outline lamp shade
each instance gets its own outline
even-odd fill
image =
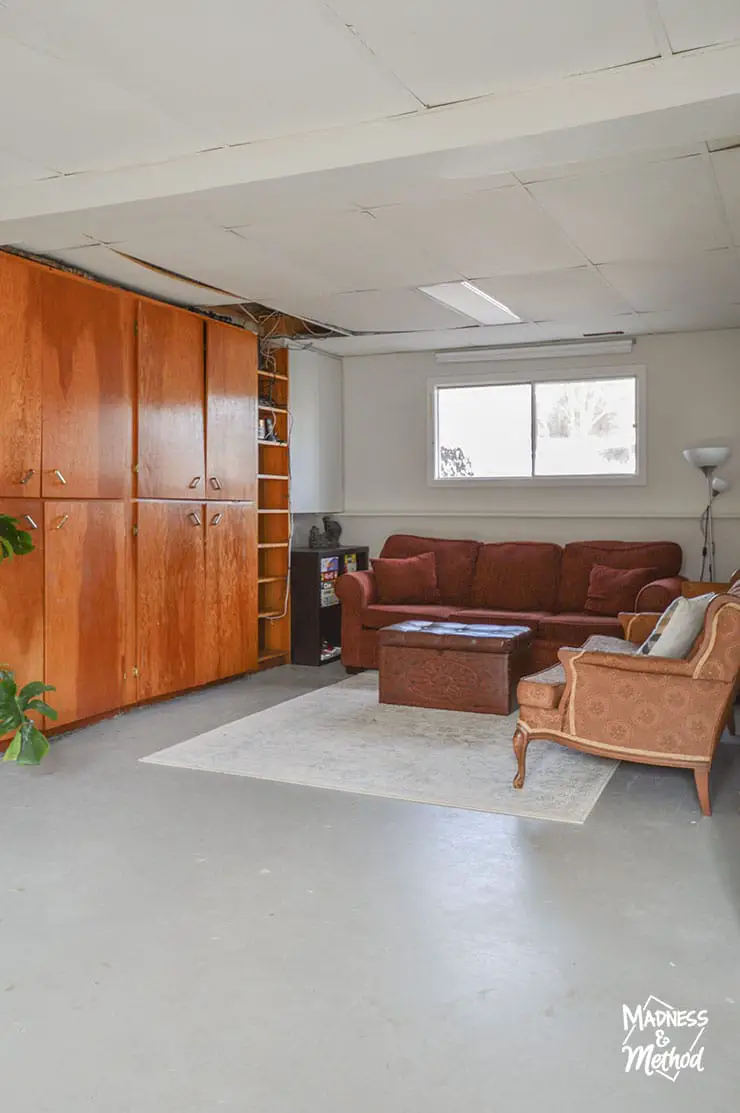
[[[726,492],[730,487],[731,485],[729,481],[719,476],[714,476],[712,479],[712,490],[715,495],[719,495]]]
[[[707,468],[716,468],[721,466],[729,460],[731,455],[731,448],[724,446],[704,446],[702,447],[690,448],[683,451],[684,458],[694,466],[700,469]]]

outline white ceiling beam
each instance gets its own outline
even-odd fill
[[[439,151],[486,145],[503,169],[518,169],[547,161],[549,149],[560,151],[558,162],[593,156],[602,148],[621,144],[624,150],[666,145],[667,123],[687,138],[706,136],[710,121],[736,120],[740,97],[740,43],[566,79],[547,88],[478,99],[358,125],[201,152],[157,164],[125,167],[113,171],[81,173],[0,190],[0,221],[190,193],[235,184],[262,181]]]

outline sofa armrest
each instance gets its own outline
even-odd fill
[[[373,572],[367,571],[358,571],[341,575],[338,579],[336,585],[336,593],[344,608],[358,613],[368,606],[376,602],[378,597],[377,581]]]
[[[693,676],[694,668],[692,663],[684,659],[653,657],[644,655],[618,654],[605,652],[561,649],[558,654],[569,678],[574,677],[574,669],[582,667],[603,669],[635,675],[640,674],[662,675],[689,678]]]
[[[680,575],[656,580],[644,586],[638,594],[635,604],[635,612],[655,612],[662,613],[668,606],[672,602],[681,595],[681,585],[685,582],[686,578]]]
[[[623,629],[625,640],[637,645],[641,645],[653,631],[662,612],[648,613],[621,612],[618,617]]]

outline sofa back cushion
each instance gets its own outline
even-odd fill
[[[470,603],[470,596],[477,554],[480,547],[480,542],[469,540],[451,540],[419,537],[411,535],[399,534],[390,536],[386,541],[380,554],[381,558],[402,558],[420,555],[424,553],[434,552],[436,560],[437,581],[442,603],[467,607]]]
[[[585,608],[591,571],[595,564],[620,569],[656,568],[656,579],[677,575],[681,567],[683,556],[680,545],[672,542],[585,541],[571,543],[565,546],[563,553],[557,607],[558,612],[583,612]]]
[[[557,599],[562,549],[557,544],[536,542],[487,543],[480,547],[472,588],[471,598],[473,607],[512,610],[554,611]]]
[[[436,558],[434,553],[428,552],[417,556],[404,558],[379,558],[371,560],[378,588],[378,602],[385,605],[392,604],[437,604],[441,600],[437,582]]]

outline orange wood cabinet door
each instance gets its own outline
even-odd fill
[[[149,498],[202,498],[205,491],[205,381],[203,321],[194,315],[156,303],[140,301],[138,312],[138,496]]]
[[[135,298],[129,294],[58,274],[41,274],[42,308],[43,423],[43,495],[48,498],[125,498],[131,494],[134,382]]]
[[[18,258],[0,253],[0,497],[38,497],[41,489],[41,328],[39,269]]]
[[[58,710],[60,723],[84,719],[121,707],[125,702],[127,582],[126,573],[127,564],[126,507],[121,501],[63,501],[45,503],[45,582],[45,670],[47,682],[57,686],[51,704]]]
[[[44,554],[43,508],[39,500],[12,500],[0,501],[0,514],[7,514],[19,520],[19,526],[32,534],[34,551],[21,557],[16,556],[0,564],[0,664],[11,666],[20,687],[32,680],[42,680],[44,675]]]
[[[146,699],[196,686],[203,682],[203,641],[205,607],[204,526],[205,516],[203,504],[182,502],[142,502],[137,505],[138,524],[137,541],[137,611],[139,698]]]
[[[257,515],[253,505],[209,503],[206,507],[206,597],[204,651],[204,680],[210,681],[256,670],[258,662],[257,575]]]
[[[238,328],[213,322],[206,322],[206,450],[207,498],[216,499],[257,500],[257,435],[258,353],[256,336]]]

